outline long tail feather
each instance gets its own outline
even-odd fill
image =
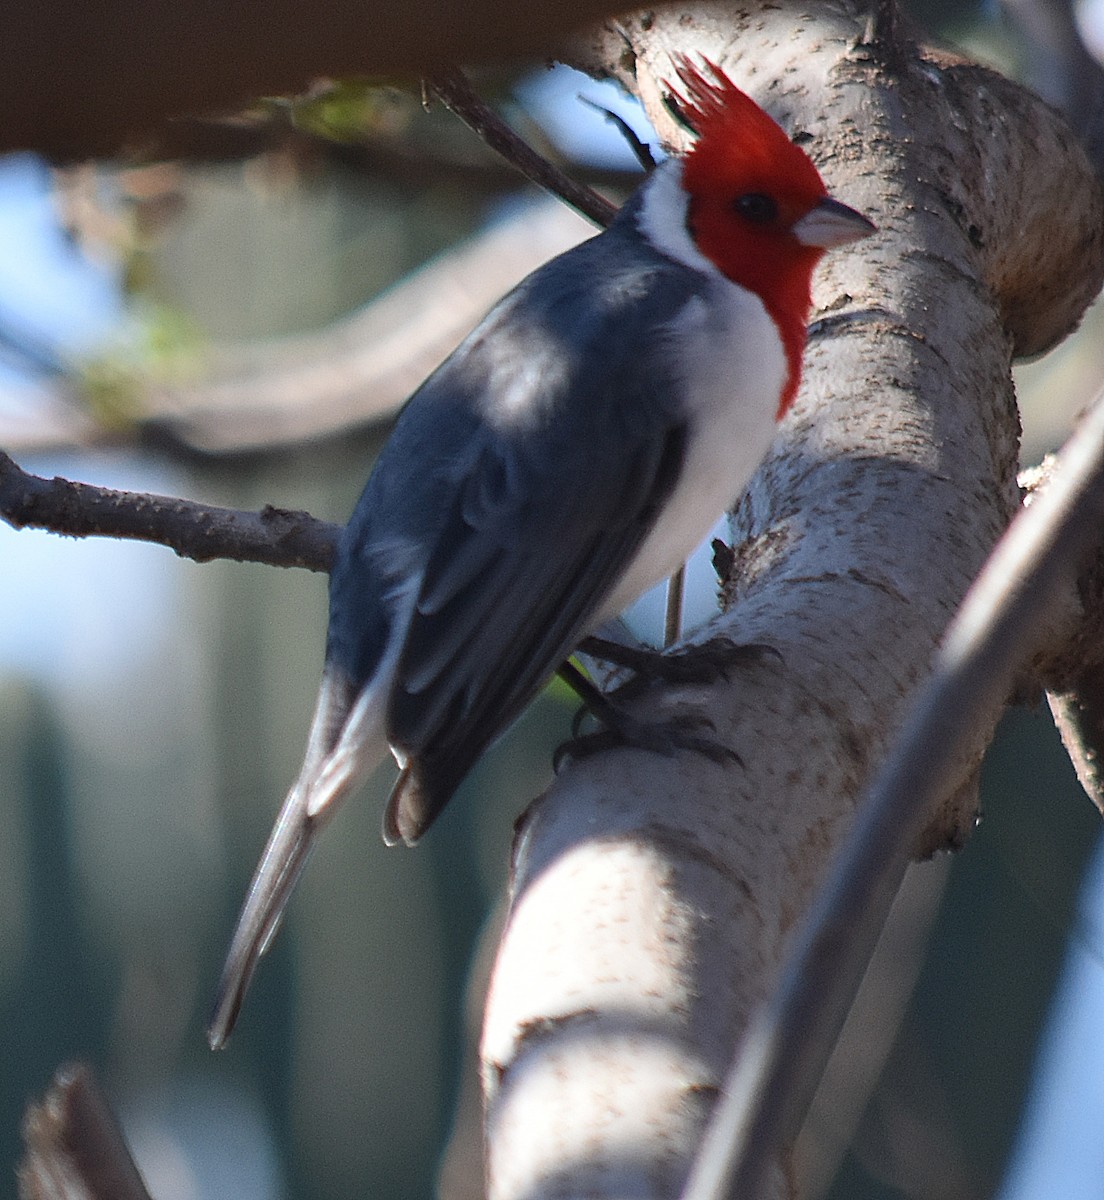
[[[223,1048],[234,1026],[257,964],[278,930],[285,909],[318,836],[345,797],[361,783],[386,753],[375,692],[369,688],[357,694],[338,673],[329,668],[323,678],[305,760],[300,775],[286,798],[256,870],[240,914],[218,986],[208,1026],[208,1042],[212,1049]]]
[[[208,1042],[213,1050],[224,1046],[234,1026],[258,961],[268,947],[280,924],[286,904],[305,865],[318,833],[326,820],[308,816],[305,790],[297,783],[287,798],[256,870],[240,915],[219,982],[208,1028]]]

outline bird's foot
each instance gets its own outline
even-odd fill
[[[588,638],[579,646],[582,653],[633,670],[635,678],[617,689],[616,694],[623,696],[626,688],[636,691],[641,687],[655,682],[671,684],[705,684],[714,682],[719,678],[727,679],[731,668],[746,666],[772,655],[781,661],[781,654],[773,647],[761,643],[739,644],[719,635],[704,642],[682,646],[672,651],[660,651],[641,646],[627,646],[597,638]]]
[[[559,671],[584,703],[572,723],[572,737],[558,748],[553,761],[557,772],[566,758],[583,758],[611,748],[629,746],[669,755],[683,749],[700,753],[718,763],[743,765],[738,754],[701,730],[714,730],[712,722],[705,715],[684,713],[662,721],[642,721],[629,713],[628,705],[655,684],[678,685],[708,684],[729,677],[729,669],[749,665],[770,656],[782,661],[780,652],[766,644],[738,644],[722,636],[667,652],[588,637],[579,648],[584,653],[633,671],[633,676],[606,694],[569,661]],[[585,734],[581,728],[589,716],[597,720],[603,728]]]
[[[595,714],[588,706],[582,708],[572,724],[573,737],[556,748],[554,766],[557,773],[566,758],[582,759],[610,749],[628,747],[651,751],[667,757],[684,750],[702,754],[720,765],[744,765],[736,752],[710,735],[715,729],[712,720],[700,713],[682,713],[660,721],[643,721],[633,716],[619,704],[604,695],[601,711]],[[603,727],[592,732],[582,732],[581,727],[587,716],[595,716]]]

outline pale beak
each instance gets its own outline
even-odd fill
[[[793,225],[791,231],[801,244],[826,250],[865,238],[878,229],[869,219],[854,209],[830,197],[826,197]]]

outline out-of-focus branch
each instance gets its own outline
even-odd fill
[[[205,377],[183,383],[132,379],[129,384],[138,427],[153,426],[170,439],[209,453],[265,448],[336,433],[391,415],[497,299],[532,269],[586,236],[587,226],[561,206],[548,204],[519,214],[437,258],[358,311],[318,331],[246,347],[212,352]],[[429,88],[511,166],[600,225],[608,224],[617,207],[570,177],[535,151],[478,96],[462,73],[452,68],[430,79]],[[43,417],[0,418],[0,444],[24,450],[50,442],[87,440],[94,430],[68,380],[59,376],[45,401],[32,407]]]
[[[322,160],[367,175],[377,175],[410,187],[425,187],[427,179],[459,188],[476,197],[499,195],[516,181],[515,169],[497,154],[459,146],[449,139],[429,139],[415,144],[404,132],[369,132],[357,137],[328,137],[294,122],[292,105],[275,105],[230,116],[180,118],[166,127],[155,148],[157,162],[198,163],[236,162],[269,153],[291,154],[310,163]],[[624,192],[633,188],[636,172],[611,166],[567,162],[566,166],[588,180],[589,186]]]
[[[19,1200],[151,1200],[111,1110],[88,1067],[80,1062],[59,1068],[42,1102],[28,1106],[22,1132],[27,1151],[18,1169]]]
[[[274,341],[211,351],[205,374],[199,380],[177,383],[137,379],[133,383],[138,428],[153,427],[168,440],[208,454],[271,448],[335,434],[390,417],[437,364],[445,358],[494,302],[534,268],[592,233],[590,225],[561,204],[549,202],[523,211],[436,258],[367,305],[323,329]],[[100,436],[70,382],[63,380],[0,417],[0,443],[17,452],[58,445],[84,445]]]
[[[394,6],[343,0],[245,0],[225,6],[182,0],[169,6],[126,0],[94,8],[72,0],[49,5],[17,4],[5,9],[5,36],[0,41],[0,151],[34,149],[59,160],[111,155],[155,139],[166,121],[177,116],[235,110],[254,97],[304,93],[319,78],[361,77],[377,72],[407,71],[412,78],[449,62],[500,60],[528,53],[542,53],[572,30],[617,8],[610,0],[548,0],[538,5],[504,5],[488,0],[426,0]]]
[[[1099,175],[1104,179],[1104,68],[1089,52],[1081,37],[1072,0],[1001,0],[1001,6],[1022,34],[1027,50],[1023,57],[1023,67],[1028,85],[1061,110],[1089,153]]]
[[[0,517],[15,529],[36,528],[76,537],[100,536],[146,541],[165,545],[181,556],[201,563],[220,558],[321,571],[328,571],[339,527],[302,513],[267,506],[258,512],[237,511],[175,498],[96,487],[59,478],[46,479],[26,473],[8,456],[0,451]]]

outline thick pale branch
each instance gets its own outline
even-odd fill
[[[147,541],[165,545],[181,556],[203,563],[219,558],[322,571],[328,570],[339,528],[304,513],[268,507],[254,513],[205,505],[176,498],[103,488],[58,478],[46,479],[26,473],[8,456],[0,451],[0,517],[15,529],[36,528],[74,537],[99,536]]]
[[[834,193],[870,214],[882,234],[826,260],[816,288],[817,315],[797,406],[734,515],[727,614],[701,635],[771,645],[778,653],[737,669],[715,686],[652,691],[641,720],[701,711],[744,765],[727,768],[692,752],[667,757],[623,749],[572,764],[527,815],[517,843],[512,906],[488,1002],[484,1039],[489,1189],[493,1200],[533,1200],[555,1194],[669,1196],[679,1191],[740,1036],[778,977],[788,936],[805,911],[930,666],[944,630],[1015,510],[1018,424],[1009,372],[1013,351],[1036,352],[1074,325],[1104,270],[1101,194],[1086,158],[1047,107],[990,73],[924,59],[864,3],[839,0],[817,4],[711,4],[626,18],[593,38],[585,55],[637,87],[653,119],[661,122],[672,51],[699,52],[720,63],[810,149]],[[961,842],[974,824],[973,779],[1001,707],[999,700],[960,731],[954,775],[893,855],[906,856]]]
[[[858,820],[788,958],[780,985],[749,1027],[742,1051],[725,1087],[683,1200],[753,1200],[764,1193],[768,1171],[797,1131],[909,861],[934,808],[955,788],[975,753],[973,730],[993,725],[1021,673],[1044,648],[1054,606],[1061,606],[1090,550],[1097,548],[1104,519],[1104,403],[1098,403],[1061,455],[1061,468],[1052,486],[1014,522],[977,579],[947,632],[930,680],[916,700],[894,748],[862,806]]]

